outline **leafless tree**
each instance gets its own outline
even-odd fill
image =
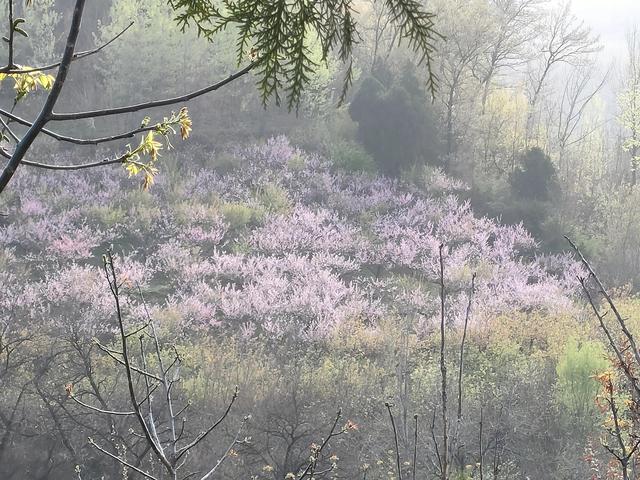
[[[594,130],[588,130],[584,132],[579,129],[586,109],[602,89],[608,77],[608,72],[599,79],[594,79],[595,64],[590,63],[585,65],[572,68],[562,92],[561,99],[555,105],[557,113],[555,138],[558,150],[558,170],[561,176],[568,177],[568,167],[565,160],[567,149],[585,139]]]
[[[622,149],[630,153],[631,186],[635,186],[637,182],[637,171],[640,166],[640,35],[637,29],[632,29],[627,34],[627,60],[622,85],[622,91],[618,97],[620,111],[618,119],[622,127],[624,139],[622,143]]]
[[[528,85],[529,107],[527,122],[527,137],[531,140],[535,127],[535,117],[540,98],[554,68],[559,65],[566,64],[575,66],[584,65],[589,56],[600,50],[599,38],[593,35],[589,27],[575,17],[571,12],[570,3],[565,3],[563,7],[550,13],[547,19],[548,26],[541,41],[540,53],[538,57],[533,63],[528,75]]]
[[[114,256],[109,251],[104,257],[104,271],[114,303],[120,349],[115,349],[97,342],[98,347],[124,370],[130,410],[112,410],[102,401],[99,407],[86,402],[74,392],[74,385],[70,383],[66,387],[68,396],[81,406],[95,413],[110,417],[134,419],[138,428],[130,427],[132,436],[142,439],[154,461],[164,473],[155,473],[153,463],[147,469],[130,461],[125,453],[112,451],[92,438],[88,439],[90,444],[99,451],[119,463],[122,467],[149,479],[170,478],[174,480],[195,477],[206,480],[212,477],[232,452],[235,446],[248,441],[240,436],[249,416],[245,418],[225,451],[206,472],[181,472],[189,467],[188,458],[192,451],[219,427],[229,414],[237,398],[237,387],[222,414],[207,427],[201,429],[197,434],[190,436],[183,414],[190,404],[185,402],[180,408],[176,403],[174,392],[180,379],[179,373],[182,360],[176,348],[162,345],[157,332],[157,327],[148,311],[145,323],[130,330],[125,324],[123,289],[124,282],[117,277]]]
[[[457,390],[455,416],[454,420],[449,418],[449,409],[448,364],[446,356],[447,344],[447,328],[450,321],[447,317],[447,289],[445,281],[445,245],[441,244],[439,248],[439,278],[438,276],[440,305],[439,314],[439,344],[440,394],[439,403],[433,413],[430,431],[436,458],[435,464],[438,470],[438,477],[442,480],[448,480],[452,477],[454,459],[461,456],[460,450],[462,446],[460,442],[460,434],[464,416],[463,407],[463,384],[465,351],[469,322],[472,312],[476,275],[472,276],[465,313],[458,355]],[[441,436],[436,434],[436,410],[440,410]],[[464,468],[465,461],[458,459],[458,468]]]
[[[491,39],[487,49],[483,53],[484,61],[478,64],[476,73],[482,86],[482,113],[484,113],[487,99],[493,81],[507,70],[516,68],[527,62],[529,58],[528,46],[533,40],[537,34],[535,27],[535,19],[539,12],[540,0],[491,0],[490,3],[492,16],[495,23],[494,28],[495,32]]]
[[[371,52],[370,67],[369,68],[370,72],[374,72],[380,60],[386,62],[392,50],[398,34],[398,30],[394,25],[388,11],[378,2],[370,0],[367,3],[367,12],[370,18],[369,22],[362,29],[364,34],[370,36],[372,41]]]
[[[446,38],[438,49],[438,58],[439,98],[444,109],[444,124],[446,149],[445,164],[445,170],[449,170],[458,146],[457,132],[462,131],[463,110],[465,118],[469,117],[469,112],[464,110],[466,89],[473,78],[477,65],[487,48],[490,35],[490,19],[478,3],[474,3],[472,11],[465,11],[465,15],[449,14],[442,16],[451,19],[448,23],[444,21],[440,23],[441,30]],[[444,8],[463,8],[461,2],[452,2]]]
[[[99,386],[95,386],[95,392],[89,391],[92,401],[71,382],[66,385],[67,397],[92,414],[106,416],[110,421],[112,435],[123,428],[121,420],[128,426],[132,441],[114,450],[106,446],[92,437],[88,441],[94,448],[117,463],[122,468],[151,480],[165,478],[177,479],[197,478],[204,480],[214,478],[227,458],[236,455],[236,449],[249,450],[253,448],[252,441],[242,433],[251,416],[245,416],[235,435],[228,443],[226,448],[206,471],[195,471],[189,461],[191,453],[218,429],[229,415],[238,397],[237,386],[220,416],[195,434],[183,415],[192,403],[176,400],[182,360],[175,345],[164,345],[158,334],[158,329],[147,307],[141,290],[126,292],[125,281],[118,278],[114,257],[109,251],[104,257],[104,271],[114,303],[119,347],[111,347],[96,340],[95,345],[123,371],[128,398],[128,410],[116,410],[109,407],[107,399],[101,394]],[[334,470],[336,464],[325,453],[334,439],[354,427],[352,423],[340,424],[342,415],[340,410],[333,421],[327,435],[317,443],[311,443],[310,455],[295,468],[294,477],[299,480],[307,478],[322,478]],[[133,293],[141,299],[146,318],[141,325],[127,326],[125,320],[126,296]]]

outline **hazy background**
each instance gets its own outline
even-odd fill
[[[575,0],[563,16],[565,0],[425,0],[445,41],[437,42],[431,66],[439,81],[433,93],[424,86],[430,73],[406,44],[399,45],[394,13],[383,7],[401,0],[354,0],[361,39],[353,48],[354,82],[338,106],[347,68],[335,51],[322,63],[323,49],[314,41],[305,53],[315,65],[295,113],[261,101],[258,70],[192,102],[120,115],[52,123],[33,145],[9,187],[0,193],[0,480],[138,480],[141,473],[119,463],[126,459],[153,479],[186,479],[220,465],[216,479],[237,480],[367,479],[520,480],[640,479],[640,389],[626,373],[640,371],[640,353],[628,335],[640,336],[640,70],[640,34],[630,50],[625,35],[640,24],[640,0]],[[168,0],[105,0],[87,3],[77,49],[104,45],[129,26],[125,34],[96,55],[73,63],[55,112],[79,112],[173,97],[218,81],[237,71],[237,31],[229,27],[208,44],[193,28],[181,33]],[[75,0],[12,1],[30,36],[16,35],[16,64],[34,66],[57,62],[64,47]],[[0,76],[0,116],[35,119],[48,93],[23,71],[16,77]],[[601,284],[591,283],[564,236],[580,247],[617,306],[598,316]],[[305,30],[294,20],[274,23],[272,14],[260,15],[274,35],[266,50]],[[0,127],[0,146],[7,157],[27,128],[9,121]],[[160,476],[163,466],[151,444],[185,466],[180,476]],[[616,460],[632,441],[634,471],[624,476]],[[0,0],[0,31],[8,26],[8,0]],[[249,3],[266,9],[276,2],[261,0]],[[344,435],[331,437],[330,427],[345,428]],[[630,354],[610,362],[611,350]],[[199,432],[208,425],[220,425],[208,436]],[[32,168],[37,161],[58,171]],[[143,410],[142,422],[127,412]]]
[[[604,47],[605,53],[618,57],[624,54],[626,32],[640,21],[640,0],[612,0],[608,1],[598,0],[577,0],[572,2],[572,9],[579,18],[592,28],[595,33],[599,34]],[[565,2],[552,0],[551,4],[560,5]]]

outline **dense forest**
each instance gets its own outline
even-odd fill
[[[626,49],[607,59],[601,39],[563,2],[535,0],[328,0],[318,1],[100,0],[2,0],[0,22],[5,27],[0,80],[0,479],[255,479],[623,480],[640,478],[640,352],[634,336],[640,331],[640,189],[640,30],[626,31]]]

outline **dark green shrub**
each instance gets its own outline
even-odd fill
[[[353,120],[358,122],[358,138],[373,157],[381,171],[388,175],[397,176],[402,171],[415,165],[437,164],[440,151],[434,115],[427,96],[412,66],[407,66],[396,77],[391,79],[388,71],[383,75],[370,76],[362,82],[349,107],[349,112]]]
[[[548,201],[552,199],[558,189],[556,169],[552,162],[550,157],[543,152],[540,148],[535,147],[528,150],[522,157],[520,166],[511,174],[510,179],[511,188],[514,196],[524,199],[528,199],[544,201]]]

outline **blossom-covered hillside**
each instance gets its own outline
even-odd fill
[[[0,219],[0,287],[2,292],[0,312],[35,322],[81,322],[94,329],[112,314],[101,267],[101,255],[110,245],[118,255],[124,283],[140,288],[156,315],[180,322],[187,328],[223,329],[247,337],[264,335],[276,338],[289,333],[305,339],[321,339],[348,320],[359,321],[374,328],[380,318],[411,315],[419,332],[427,328],[438,307],[439,246],[444,243],[445,282],[449,289],[450,316],[453,322],[464,307],[472,273],[477,272],[474,322],[487,315],[518,309],[570,309],[577,268],[570,258],[536,256],[534,239],[520,226],[503,226],[490,219],[475,217],[468,203],[460,201],[455,193],[464,186],[435,172],[420,189],[381,177],[347,175],[333,170],[329,161],[296,149],[282,136],[264,144],[225,154],[226,168],[220,169],[179,157],[148,192],[139,191],[129,179],[111,170],[35,176],[33,171],[21,173],[0,208],[9,215]],[[132,316],[141,307],[131,307]]]

